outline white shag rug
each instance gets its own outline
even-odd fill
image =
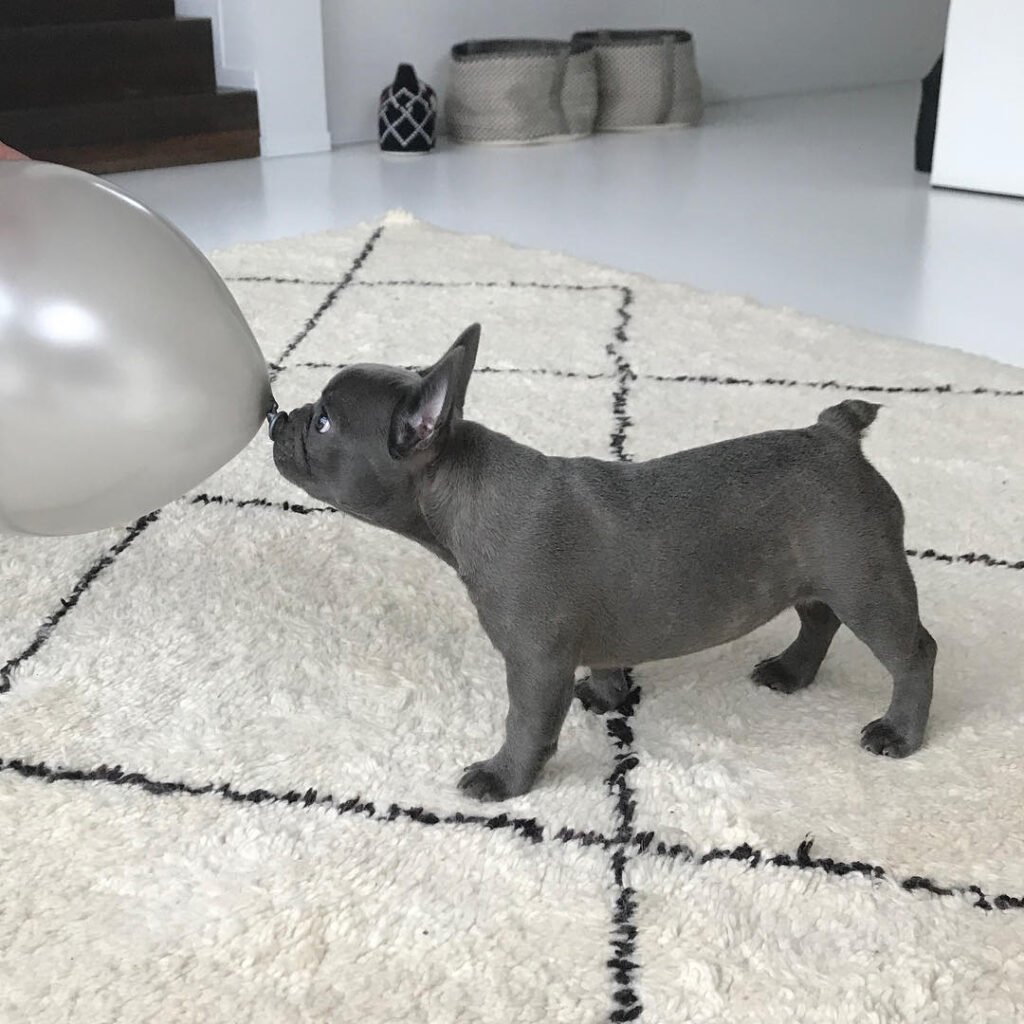
[[[636,669],[637,698],[628,713],[602,718],[573,706],[557,753],[533,793],[503,805],[476,805],[455,790],[462,766],[497,748],[505,704],[502,670],[453,571],[409,542],[318,507],[275,474],[265,436],[197,491],[123,531],[62,540],[0,539],[0,1021],[7,1022],[494,1022],[808,1022],[1009,1022],[1024,1014],[1024,443],[1024,371],[957,353],[872,336],[795,314],[478,238],[454,236],[394,214],[375,227],[231,250],[216,257],[273,364],[283,406],[312,397],[340,363],[367,360],[425,365],[474,319],[485,328],[466,413],[549,452],[638,459],[747,432],[808,424],[824,406],[860,393],[885,403],[865,449],[903,497],[923,619],[940,645],[928,745],[905,762],[870,756],[858,747],[859,728],[887,706],[886,674],[849,632],[840,632],[816,684],[790,697],[754,687],[746,676],[757,659],[783,649],[797,631],[793,613],[735,643],[685,659]]]

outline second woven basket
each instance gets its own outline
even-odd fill
[[[684,30],[646,30],[640,31],[596,30],[575,34],[572,42],[575,47],[592,47],[595,55],[599,89],[596,131],[634,130],[667,126],[694,125],[701,119],[703,108],[701,89],[692,34]]]

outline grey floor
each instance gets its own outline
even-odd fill
[[[875,331],[953,346],[1024,366],[1024,200],[931,189],[911,167],[918,88],[905,86],[806,97],[770,99],[712,107],[699,129],[601,136],[574,143],[522,148],[443,148],[426,158],[382,158],[374,145],[346,147],[334,153],[132,173],[114,177],[124,188],[171,219],[205,249],[346,226],[398,207],[454,230],[493,234],[522,244],[565,251],[590,260],[711,289],[737,292]]]

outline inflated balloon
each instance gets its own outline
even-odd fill
[[[227,287],[203,255],[175,228],[109,183],[77,170],[32,161],[1,161],[0,166],[0,531],[48,535],[82,533],[129,522],[177,497],[235,456],[255,435],[272,404],[266,364],[250,330]]]

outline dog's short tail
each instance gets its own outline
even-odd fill
[[[860,400],[846,400],[821,412],[818,418],[818,423],[852,441],[859,442],[864,432],[875,421],[880,405]]]

